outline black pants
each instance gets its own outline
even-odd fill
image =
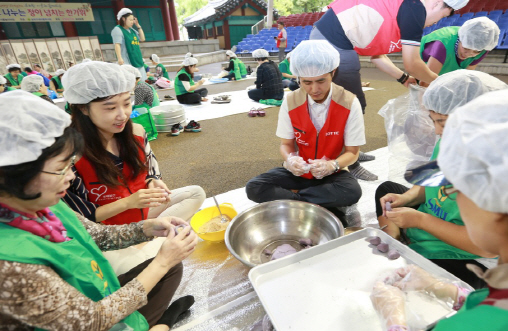
[[[486,287],[486,283],[467,268],[466,265],[471,264],[477,265],[485,271],[486,269],[483,265],[476,261],[471,259],[469,260],[443,259],[429,259],[434,263],[441,267],[470,285],[474,288],[478,289]],[[378,217],[382,215],[382,209],[380,203],[380,198],[390,193],[401,194],[406,192],[410,189],[400,184],[388,181],[381,184],[377,189],[375,193],[376,215]],[[418,206],[412,208],[418,209]]]
[[[283,91],[281,94],[272,96],[267,96],[265,95],[263,90],[261,89],[251,89],[253,90],[249,90],[248,93],[249,98],[255,101],[258,101],[262,99],[271,99],[282,100],[284,96],[284,95]]]
[[[361,188],[356,179],[348,171],[343,171],[327,176],[322,179],[308,179],[301,177],[295,176],[283,167],[273,169],[250,180],[246,186],[246,191],[248,198],[258,203],[282,199],[286,199],[304,201],[316,204],[326,208],[341,207],[349,206],[355,204],[360,198],[362,194]],[[291,190],[299,190],[296,194]]]
[[[206,88],[195,89],[194,93],[188,93],[181,95],[177,95],[177,99],[179,103],[184,104],[197,104],[201,102],[201,98],[207,97],[208,91]]]
[[[147,298],[148,300],[147,304],[138,310],[146,319],[151,328],[155,325],[169,306],[169,304],[181,281],[183,273],[183,264],[179,263],[175,267],[171,268],[168,272],[155,286],[148,294]],[[149,259],[125,273],[118,276],[121,286],[123,286],[135,278],[151,263],[153,259]]]

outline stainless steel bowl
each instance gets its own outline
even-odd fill
[[[236,216],[226,230],[225,239],[226,246],[235,257],[247,266],[252,267],[270,260],[263,252],[266,248],[272,251],[278,246],[284,244],[290,244],[298,250],[302,249],[297,240],[304,238],[311,238],[314,244],[321,244],[344,235],[344,229],[338,218],[328,210],[315,204],[291,200],[278,200],[259,204],[250,208]]]

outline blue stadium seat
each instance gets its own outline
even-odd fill
[[[481,11],[476,13],[475,13],[474,17],[478,17],[487,16],[488,13],[485,11]]]
[[[469,19],[474,17],[474,13],[468,12],[470,13],[466,13],[462,14],[461,18],[464,18]]]

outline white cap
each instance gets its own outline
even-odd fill
[[[252,52],[252,57],[257,58],[268,58],[269,56],[269,52],[264,49],[257,49]]]
[[[438,158],[438,163],[445,177],[460,191],[475,203],[478,207],[491,212],[508,213],[508,138],[508,93],[504,91],[494,91],[481,96],[456,110],[447,120],[443,135]]]
[[[23,78],[23,79],[20,86],[22,90],[26,91],[31,93],[39,91],[41,87],[44,83],[44,79],[41,76],[34,74]]]
[[[157,63],[160,63],[160,58],[156,55],[158,54],[152,54],[151,57],[152,60]]]
[[[227,56],[232,57],[236,57],[236,54],[230,50],[229,49],[226,53]]]
[[[21,66],[18,64],[10,64],[6,66],[7,71],[8,70],[12,68],[17,68],[21,70]]]
[[[323,75],[332,71],[338,67],[340,62],[340,54],[327,40],[307,40],[301,42],[291,53],[290,71],[295,75],[299,77],[317,77]]]
[[[472,50],[481,51],[485,50],[490,51],[496,47],[498,43],[500,34],[500,30],[497,24],[493,21],[486,17],[478,17],[466,21],[460,28],[458,32],[459,39],[464,47]]]
[[[131,10],[127,8],[122,8],[117,14],[117,20],[120,21],[121,17],[127,14],[131,14],[133,13],[132,10]]]
[[[292,52],[288,52],[286,56],[286,59],[289,59]]]
[[[183,66],[190,66],[195,65],[199,62],[198,61],[196,58],[192,57],[188,57],[187,59],[186,57],[182,63]]]
[[[117,64],[109,63],[98,61],[93,61],[76,65],[70,68],[62,78],[62,82],[64,89],[64,98],[71,104],[86,104],[96,99],[111,96],[130,91],[134,88],[136,76],[124,70]]]
[[[7,82],[7,80],[5,79],[6,78],[0,75],[0,85],[5,85]]]
[[[458,108],[466,104],[479,96],[489,92],[508,88],[508,85],[495,77],[483,72],[463,69],[454,71],[441,75],[429,85],[423,96],[423,103],[426,108],[440,114],[449,115]]]
[[[451,7],[455,10],[458,10],[464,7],[468,4],[469,0],[444,0],[444,3]]]
[[[58,69],[54,74],[53,76],[59,76],[65,73],[65,70],[63,69]]]
[[[137,78],[141,78],[141,74],[139,70],[131,65],[125,64],[120,66],[122,67],[121,68],[132,74]]]
[[[70,125],[71,121],[70,116],[64,111],[57,106],[28,92],[18,90],[0,94],[0,141],[3,146],[0,153],[0,167],[9,166],[34,161],[41,155],[44,149],[54,144],[55,140],[62,135],[66,127]]]
[[[193,57],[193,54],[191,52],[187,52],[189,53],[186,53],[185,58]]]

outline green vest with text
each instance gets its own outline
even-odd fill
[[[175,92],[177,96],[189,93],[194,93],[194,91],[187,91],[184,86],[182,82],[179,78],[180,74],[184,74],[184,75],[188,76],[190,85],[191,86],[195,85],[193,79],[190,74],[185,71],[185,68],[183,68],[177,73],[174,84],[175,88]]]
[[[144,63],[142,54],[140,48],[139,44],[139,40],[136,33],[134,29],[131,28],[128,30],[124,28],[119,25],[117,25],[123,33],[125,44],[126,49],[129,57],[130,63],[133,67],[139,68],[143,67]]]
[[[66,229],[68,235],[72,240],[59,243],[54,243],[28,232],[0,222],[0,260],[31,264],[44,265],[50,267],[65,281],[93,301],[97,302],[110,295],[121,288],[120,283],[111,266],[75,214],[64,202],[60,202],[49,209],[59,218]],[[116,329],[148,330],[149,326],[145,318],[138,312],[134,312],[115,325]],[[42,296],[41,300],[45,300]]]
[[[9,73],[5,75],[5,77],[9,82],[11,85],[12,86],[20,86],[21,83],[24,77],[22,74],[19,74],[16,79],[10,74],[12,73]]]
[[[421,41],[420,52],[420,56],[422,56],[424,49],[426,44],[435,41],[439,41],[445,46],[446,52],[446,58],[442,68],[438,75],[440,75],[457,70],[462,69],[466,69],[474,61],[480,58],[485,54],[485,50],[475,57],[466,59],[459,64],[456,56],[455,45],[458,39],[458,31],[460,27],[456,26],[452,26],[439,29],[423,37]]]

